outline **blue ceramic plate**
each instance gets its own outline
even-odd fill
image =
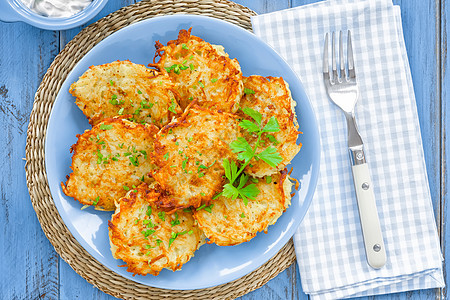
[[[69,230],[82,246],[103,265],[126,278],[149,286],[171,289],[196,289],[205,288],[229,282],[243,276],[259,267],[277,253],[293,234],[303,218],[310,204],[318,176],[320,151],[318,129],[312,108],[299,80],[289,66],[273,49],[246,30],[226,22],[207,17],[187,15],[174,15],[154,18],[131,25],[113,34],[94,47],[73,69],[62,86],[55,102],[49,121],[45,148],[46,168],[50,188],[56,207]],[[80,134],[90,127],[85,117],[75,104],[75,98],[68,93],[70,84],[75,81],[91,66],[127,59],[133,62],[146,65],[153,60],[155,40],[164,43],[176,38],[180,29],[187,29],[193,27],[192,34],[198,36],[211,43],[223,45],[231,58],[237,58],[245,76],[256,74],[267,76],[282,76],[290,85],[293,97],[298,104],[296,108],[300,129],[303,133],[299,138],[303,146],[300,152],[292,162],[293,171],[292,176],[300,181],[300,188],[292,199],[292,204],[274,226],[270,226],[267,234],[261,233],[249,242],[229,247],[221,247],[214,245],[205,245],[200,248],[193,259],[184,265],[181,271],[175,272],[164,270],[157,276],[134,276],[119,266],[124,262],[113,259],[110,249],[107,224],[112,212],[98,212],[91,208],[80,210],[81,204],[63,194],[60,184],[70,172],[71,156],[69,149],[76,141],[76,134]]]

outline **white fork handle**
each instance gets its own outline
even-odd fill
[[[368,163],[361,163],[363,164],[352,165],[352,170],[358,206],[361,226],[363,235],[365,248],[368,264],[373,268],[378,269],[384,266],[386,262],[386,253],[375,201],[372,183],[369,172]]]

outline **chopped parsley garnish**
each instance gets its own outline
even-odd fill
[[[144,150],[139,150],[140,153],[144,155],[144,159],[147,159],[147,152]]]
[[[174,113],[176,113],[175,109],[176,107],[176,102],[175,104],[174,99],[171,99],[171,104],[168,108],[168,110]]]
[[[187,163],[189,158],[186,156],[186,157],[182,162],[182,168],[185,172],[186,173],[187,173],[186,168]]]
[[[144,100],[143,99],[140,103],[141,108],[144,109],[150,109],[152,108],[154,104],[148,101]]]
[[[270,176],[268,176],[264,179],[266,179],[266,183],[269,184],[272,182],[272,177]]]
[[[182,49],[188,50],[189,49],[187,45],[186,44],[182,44]]]
[[[124,100],[119,101],[117,98],[117,95],[115,94],[114,93],[109,101],[110,104],[115,105],[120,105],[124,103],[126,101]]]
[[[128,186],[124,185],[123,188],[125,191],[129,191],[130,189]]]
[[[118,145],[120,149],[121,148],[122,149],[124,145],[124,143],[122,143]]]
[[[139,90],[137,90],[138,95],[139,94],[141,94],[143,93]]]
[[[180,222],[178,214],[175,212],[175,219],[170,222],[171,223],[171,227],[173,227],[180,224]]]
[[[197,83],[201,86],[200,87],[204,88],[205,87],[202,81],[200,81]]]
[[[102,123],[99,128],[102,130],[109,130],[113,128],[113,125],[107,125]]]
[[[151,229],[145,229],[147,230],[143,230],[141,233],[146,237],[147,237],[152,234],[155,233],[155,230]]]
[[[135,156],[137,155],[133,155],[129,156],[129,159],[131,163],[135,166],[139,166],[139,161],[137,157]]]
[[[97,205],[99,201],[99,196],[97,196],[93,202],[92,204],[95,205]]]
[[[178,236],[186,234],[192,234],[193,232],[192,230],[192,233],[188,233],[191,231],[185,231],[181,232],[177,232],[179,233],[172,232],[171,234],[171,238],[169,240],[169,248],[171,245],[175,240]]]
[[[246,95],[251,94],[255,94],[255,91],[249,88],[244,88],[244,92]]]
[[[193,64],[191,62],[189,65],[190,70],[192,70],[192,72],[195,68]]]
[[[148,206],[146,213],[146,215],[150,217],[152,213],[152,207],[150,206]]]
[[[214,83],[218,81],[218,79],[214,78],[210,80],[212,81],[210,82]]]
[[[246,217],[244,213],[241,213],[240,216],[241,218],[245,218]]]
[[[110,81],[110,85],[113,86],[114,84],[114,83],[111,79]]]
[[[118,115],[122,115],[124,111],[124,107],[123,107],[119,109],[118,114]]]
[[[169,158],[169,152],[168,152],[163,156],[165,160],[168,160]]]
[[[158,217],[163,221],[165,221],[165,214],[166,216],[165,212],[161,211],[162,212],[158,212]]]

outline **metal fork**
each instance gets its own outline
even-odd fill
[[[339,39],[339,73],[337,67],[335,45],[335,32],[332,33],[332,73],[330,77],[328,54],[328,33],[326,34],[324,46],[323,67],[323,77],[328,96],[339,108],[343,110],[347,121],[348,139],[348,145],[353,177],[357,200],[362,231],[367,260],[369,265],[376,269],[380,268],[385,265],[386,259],[386,254],[379,220],[373,190],[373,185],[370,177],[368,165],[365,158],[364,151],[363,142],[356,125],[354,109],[359,96],[359,91],[356,79],[350,30],[349,29],[347,41],[347,68],[344,59],[342,33],[340,30]]]

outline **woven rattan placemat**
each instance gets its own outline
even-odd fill
[[[98,43],[111,34],[120,29],[136,22],[157,16],[181,13],[203,15],[222,19],[251,31],[251,24],[250,17],[256,13],[245,7],[225,0],[214,1],[210,0],[152,0],[141,2],[121,9],[105,17],[82,30],[61,52],[54,60],[44,77],[36,93],[27,134],[26,153],[26,179],[32,203],[44,232],[58,253],[75,271],[89,282],[101,290],[115,297],[127,299],[190,299],[231,299],[241,296],[262,286],[296,261],[292,239],[272,258],[258,269],[237,280],[218,286],[205,289],[191,290],[172,290],[150,287],[127,279],[111,271],[96,260],[79,244],[66,227],[56,208],[50,192],[45,169],[45,155],[44,151],[46,130],[52,108],[57,94],[70,71],[83,56]]]

